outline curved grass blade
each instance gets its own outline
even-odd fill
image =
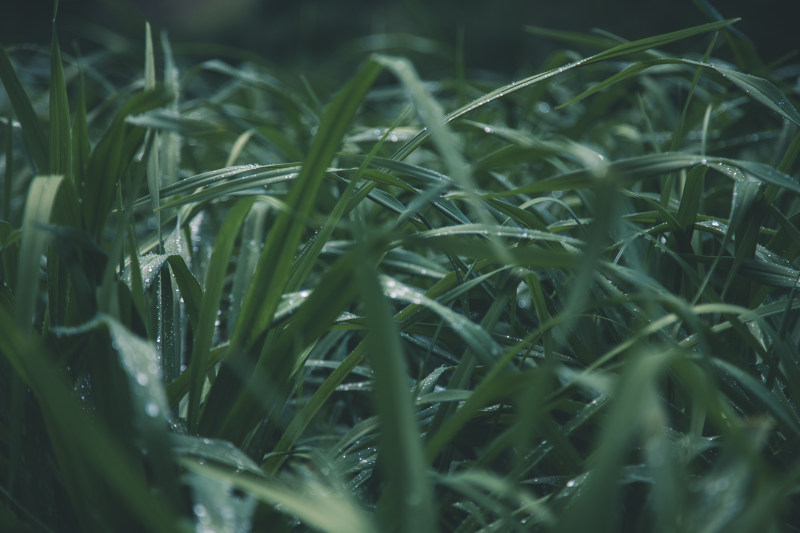
[[[768,80],[733,70],[720,65],[681,58],[660,58],[641,63],[637,63],[626,68],[620,72],[595,85],[564,103],[559,105],[559,109],[572,105],[594,94],[655,66],[672,64],[683,65],[715,71],[733,84],[749,97],[763,105],[772,111],[797,125],[800,125],[800,113],[787,97],[772,83]]]
[[[24,329],[30,328],[33,323],[35,311],[35,302],[39,289],[41,255],[48,239],[46,225],[51,222],[59,222],[74,226],[78,225],[79,216],[77,196],[71,182],[63,176],[39,176],[33,180],[29,190],[23,220],[23,231],[16,285],[16,314],[18,326]]]
[[[493,101],[524,88],[538,83],[578,67],[600,61],[622,56],[660,46],[695,35],[718,30],[734,23],[739,19],[729,19],[705,24],[685,29],[619,45],[603,52],[545,72],[531,76],[520,81],[511,83],[492,91],[446,115],[443,122],[448,123],[468,113]],[[391,158],[398,159],[404,159],[427,139],[432,133],[427,128],[422,130],[395,153]]]
[[[243,473],[236,473],[229,468],[185,458],[182,463],[187,469],[220,481],[245,493],[296,518],[304,524],[317,530],[330,533],[373,533],[375,529],[360,507],[347,496],[347,491],[344,487],[330,488],[315,479],[307,479],[292,486],[266,477]]]
[[[256,503],[255,499],[246,493],[235,490],[226,481],[189,469],[188,475],[183,478],[192,490],[193,511],[196,518],[196,531],[227,531],[234,532],[251,530]],[[228,468],[232,472],[260,475],[260,471],[248,456],[228,442],[173,433],[171,437],[174,448],[184,469],[187,465],[211,463],[218,468]]]

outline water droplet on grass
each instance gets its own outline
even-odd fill
[[[145,411],[146,409],[146,414],[151,417],[157,417],[160,413],[160,409],[156,403],[154,402],[149,402],[146,406]]]

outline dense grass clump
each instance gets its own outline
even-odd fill
[[[232,57],[199,61],[147,32],[139,63],[114,53],[62,54],[54,31],[51,49],[0,48],[2,204],[0,208],[0,529],[7,531],[528,531],[786,531],[800,524],[799,299],[800,205],[797,65],[764,66],[729,19],[633,42],[605,34],[578,35],[526,28],[590,53],[558,52],[538,73],[504,85],[482,72],[474,78],[435,55],[415,59],[443,77],[424,81],[403,54],[357,54],[361,66],[300,82],[263,62]]]

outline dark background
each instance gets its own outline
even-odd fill
[[[398,0],[394,1],[320,0],[277,2],[266,0],[61,0],[59,8],[59,30],[62,40],[80,42],[82,46],[112,47],[123,41],[141,43],[145,18],[157,29],[166,28],[173,42],[190,41],[217,42],[250,50],[279,65],[306,65],[323,61],[360,37],[378,33],[406,33],[430,38],[456,48],[460,33],[463,37],[464,60],[468,68],[484,68],[501,71],[526,63],[534,64],[546,57],[557,45],[546,39],[531,35],[523,30],[525,24],[579,32],[599,27],[631,40],[709,21],[692,0],[679,0],[655,2],[636,0],[605,1],[535,0]],[[736,26],[754,41],[762,58],[768,63],[800,47],[800,0],[716,0],[715,5],[726,18],[743,17]],[[53,0],[3,0],[0,10],[0,42],[4,45],[34,42],[49,43]]]

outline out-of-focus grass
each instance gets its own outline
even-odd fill
[[[728,19],[638,41],[528,29],[597,52],[583,58],[567,48],[520,82],[493,85],[484,74],[422,80],[410,60],[374,55],[343,79],[298,82],[260,63],[208,60],[174,54],[166,35],[148,35],[126,81],[104,75],[113,55],[74,56],[61,52],[55,31],[50,50],[0,50],[3,200],[0,227],[0,463],[3,531],[176,531],[322,530],[333,531],[621,530],[718,531],[787,530],[797,523],[800,368],[798,364],[798,154],[797,67],[781,64],[757,78],[718,58],[726,45],[746,49]],[[434,52],[423,60],[427,71],[443,60]]]

